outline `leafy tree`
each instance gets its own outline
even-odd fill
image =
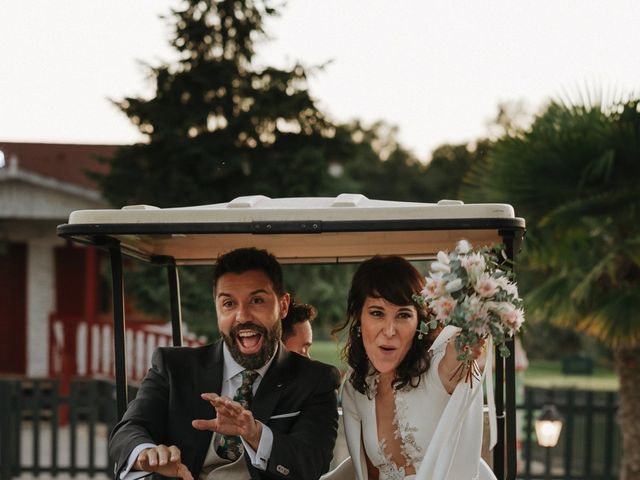
[[[330,161],[340,162],[343,150],[335,138],[335,128],[316,107],[307,89],[306,70],[300,64],[284,70],[273,68],[256,69],[252,64],[255,42],[264,36],[263,19],[276,13],[269,0],[244,1],[230,0],[213,1],[187,0],[182,8],[172,12],[175,28],[170,42],[181,57],[176,64],[165,64],[150,69],[150,76],[155,85],[154,98],[126,98],[115,103],[148,138],[148,142],[123,147],[110,159],[111,171],[98,181],[111,204],[147,203],[162,207],[225,202],[236,196],[258,193],[277,196],[301,192],[313,195],[338,192],[341,184],[329,174]]]
[[[147,137],[147,142],[121,147],[110,160],[110,172],[97,179],[106,198],[115,206],[140,203],[171,207],[225,202],[242,195],[260,194],[275,197],[310,196],[332,196],[344,192],[359,192],[373,198],[415,201],[431,201],[443,198],[450,182],[459,183],[462,173],[457,163],[435,161],[428,168],[398,143],[396,129],[382,122],[366,127],[357,122],[346,125],[336,125],[317,109],[308,90],[306,70],[299,64],[287,69],[254,67],[255,46],[264,37],[263,24],[265,17],[277,14],[271,0],[187,0],[167,17],[174,26],[170,41],[179,54],[178,62],[149,67],[149,76],[155,88],[152,98],[125,98],[115,103]],[[288,271],[288,281],[299,289],[301,300],[315,304],[320,312],[318,322],[341,322],[350,273],[334,267],[300,266]],[[209,271],[200,269],[181,268],[184,320],[199,333],[211,333],[213,327]],[[168,315],[165,272],[138,266],[127,278],[128,290],[133,292],[138,306],[147,312]]]
[[[640,241],[640,101],[636,99],[611,105],[573,105],[553,102],[538,116],[528,130],[518,130],[498,141],[483,164],[475,166],[469,180],[468,197],[477,200],[489,199],[515,204],[528,223],[527,245],[523,268],[529,271],[530,290],[527,296],[528,312],[549,318],[557,325],[570,326],[597,338],[614,350],[616,368],[620,378],[620,404],[619,415],[623,438],[622,478],[629,480],[640,479],[640,419],[635,411],[640,400]]]
[[[364,128],[360,139],[352,127],[334,125],[316,107],[307,89],[306,70],[299,64],[289,69],[255,68],[253,62],[256,42],[264,38],[263,23],[265,17],[277,14],[270,0],[235,0],[205,1],[187,0],[169,16],[174,26],[171,43],[179,53],[179,62],[150,68],[149,75],[156,88],[152,98],[126,98],[115,103],[147,137],[147,142],[121,147],[110,160],[110,172],[98,180],[105,196],[114,205],[141,203],[170,207],[225,202],[242,195],[261,194],[274,197],[299,196],[333,196],[339,193],[357,191],[370,177],[352,178],[347,172],[360,168],[372,173],[380,163],[380,155],[368,143],[371,136]],[[315,303],[320,311],[319,321],[339,322],[344,303],[335,301],[348,283],[348,273],[327,272],[328,267],[306,266],[290,270],[288,281],[293,285],[310,284],[302,293],[304,301]],[[183,297],[183,318],[197,333],[210,334],[215,324],[212,319],[210,275],[207,269],[180,268]],[[128,274],[128,291],[133,292],[138,308],[163,316],[168,314],[166,277],[158,268],[137,267]],[[346,168],[357,160],[362,167]],[[333,295],[326,292],[332,285]]]
[[[330,265],[302,265],[285,265],[283,268],[285,280],[285,286],[297,301],[312,304],[318,308],[318,316],[314,322],[314,339],[330,339],[332,327],[343,322],[345,318],[347,295],[352,275],[355,271],[356,266],[352,264]]]
[[[369,127],[365,127],[357,121],[343,127],[354,143],[351,149],[348,161],[344,163],[345,177],[351,179],[356,191],[370,198],[405,201],[421,201],[425,196],[422,181],[426,166],[420,162],[407,150],[400,145],[397,139],[397,128],[380,121]]]
[[[431,161],[428,165],[424,180],[424,187],[431,196],[428,201],[436,201],[443,199],[465,199],[461,188],[465,177],[473,165],[482,161],[490,150],[491,144],[490,140],[482,139],[473,144],[443,145],[433,151]]]

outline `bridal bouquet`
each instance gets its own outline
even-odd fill
[[[519,330],[524,321],[522,305],[513,276],[512,264],[507,258],[501,245],[473,249],[469,241],[463,240],[456,245],[455,250],[448,253],[441,251],[437,253],[437,261],[432,262],[425,287],[416,300],[426,305],[429,310],[428,321],[420,323],[419,330],[421,336],[441,326],[451,325],[462,329],[455,339],[455,345],[461,367],[454,375],[466,376],[465,381],[470,381],[480,373],[472,355],[474,350],[483,345],[485,339],[491,336],[498,347],[501,356],[508,357],[509,350],[504,343]]]

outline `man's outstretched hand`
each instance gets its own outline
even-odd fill
[[[181,461],[181,454],[178,446],[171,446],[159,445],[155,447],[144,449],[138,456],[133,468],[136,470],[158,473],[164,476],[180,478],[184,480],[193,480],[193,476],[186,466]]]
[[[206,420],[202,419],[194,420],[191,425],[198,430],[210,430],[225,435],[235,435],[240,436],[255,450],[257,450],[260,440],[262,432],[262,424],[255,420],[250,410],[243,408],[241,404],[226,397],[220,396],[214,393],[203,393],[201,396],[203,400],[207,401],[214,407],[217,415],[215,419]]]

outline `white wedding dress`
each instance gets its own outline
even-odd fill
[[[396,466],[385,451],[384,440],[378,440],[375,410],[375,399],[371,400],[354,389],[349,382],[345,382],[342,396],[343,418],[347,443],[351,457],[337,468],[321,478],[328,480],[368,480],[365,454],[380,473],[380,480],[496,480],[495,475],[480,457],[483,424],[482,401],[482,387],[480,382],[474,382],[473,386],[462,381],[450,396],[445,389],[438,374],[438,365],[444,354],[447,342],[458,331],[453,327],[446,327],[433,344],[431,366],[416,388],[407,387],[395,392],[395,435],[402,440],[402,451],[407,465],[414,465],[416,475],[405,475],[404,469]]]

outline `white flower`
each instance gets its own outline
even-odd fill
[[[479,295],[483,297],[488,298],[492,297],[496,292],[498,288],[498,285],[495,279],[491,278],[490,274],[482,273],[474,285],[474,289]]]
[[[501,289],[505,291],[509,294],[517,298],[518,294],[517,286],[512,282],[505,276],[502,276],[498,278],[497,277],[496,282]]]
[[[463,286],[462,280],[459,278],[455,278],[457,279],[448,282],[445,287],[446,292],[451,293],[455,292],[461,289]]]
[[[486,265],[485,259],[482,254],[478,253],[472,253],[472,254],[460,257],[461,264],[466,271],[469,277],[471,283],[475,283],[481,274],[485,271]]]
[[[449,265],[444,264],[438,261],[435,261],[431,263],[430,269],[435,272],[451,273],[450,272],[451,270]]]
[[[438,262],[443,263],[441,264],[449,265],[450,262],[449,257],[445,252],[441,251],[439,251],[437,255],[437,258]]]
[[[425,286],[421,293],[427,300],[431,300],[441,296],[441,295],[445,294],[445,286],[446,282],[441,278],[437,275],[433,275],[425,278]]]
[[[456,253],[464,255],[468,253],[472,250],[472,246],[468,241],[463,239],[458,242],[456,246]]]

